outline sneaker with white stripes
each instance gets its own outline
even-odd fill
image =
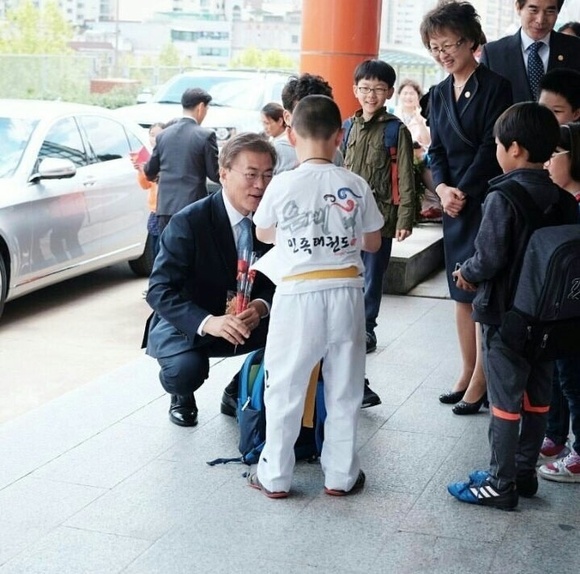
[[[469,477],[469,481],[452,483],[448,485],[448,492],[457,499],[462,502],[478,505],[487,506],[504,510],[512,510],[516,508],[518,504],[518,492],[515,484],[510,485],[504,489],[500,490],[490,482],[490,474],[484,471],[473,471]]]
[[[580,483],[580,455],[576,453],[573,449],[566,457],[541,466],[538,470],[538,474],[545,479],[558,482]]]

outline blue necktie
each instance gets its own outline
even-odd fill
[[[245,216],[238,224],[238,234],[237,247],[238,259],[241,260],[249,261],[253,249],[253,245],[251,227],[251,220]]]
[[[539,84],[541,79],[545,72],[543,63],[539,55],[539,50],[542,45],[542,42],[535,42],[529,47],[528,64],[528,76],[530,88],[534,99],[537,100],[539,96]]]

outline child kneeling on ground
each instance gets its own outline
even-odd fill
[[[321,460],[326,494],[341,496],[361,490],[365,481],[356,450],[357,427],[363,393],[365,360],[364,306],[361,250],[375,251],[380,247],[383,219],[368,185],[361,177],[333,164],[333,158],[342,136],[340,111],[335,102],[326,96],[314,95],[303,98],[295,108],[290,136],[300,162],[299,168],[275,175],[254,216],[258,239],[276,246],[254,266],[276,283],[265,353],[266,387],[264,396],[266,411],[266,441],[255,473],[248,476],[249,485],[272,498],[285,498],[290,490],[295,459],[293,448],[299,433],[309,378],[314,367],[322,359],[322,373],[327,414]]]

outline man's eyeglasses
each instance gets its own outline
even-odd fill
[[[274,175],[272,171],[260,172],[254,171],[250,171],[244,172],[236,169],[230,166],[229,170],[239,173],[244,176],[244,177],[248,183],[255,183],[258,179],[262,179],[265,183],[269,183],[272,179]]]
[[[570,151],[568,150],[563,150],[559,151],[554,151],[556,152],[552,153],[551,158],[553,158],[566,154],[570,153]]]
[[[445,44],[441,47],[433,46],[428,48],[428,50],[432,56],[438,56],[442,54],[451,54],[455,52],[466,40],[463,38],[454,43]]]
[[[378,87],[373,88],[366,86],[357,86],[357,90],[362,94],[367,95],[371,93],[372,92],[376,94],[377,96],[381,97],[385,95],[388,91],[388,88]]]

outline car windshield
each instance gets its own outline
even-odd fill
[[[0,178],[11,177],[19,165],[25,149],[38,120],[34,119],[0,117]]]
[[[154,96],[152,101],[158,103],[173,103],[180,104],[182,95],[185,90],[192,87],[198,87],[210,92],[215,85],[230,80],[229,76],[180,76],[173,81],[161,86]]]
[[[226,106],[250,110],[260,110],[263,99],[262,94],[263,90],[263,86],[260,82],[252,80],[235,80],[233,81],[219,83],[209,90],[212,96],[212,100],[209,105]]]

